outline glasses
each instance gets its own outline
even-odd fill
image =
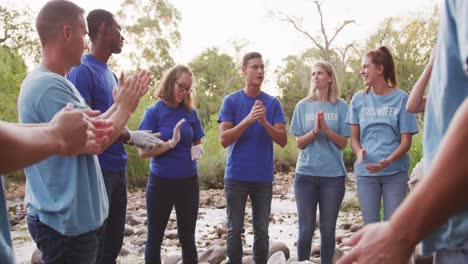
[[[192,91],[191,87],[190,86],[188,87],[182,85],[177,82],[174,83],[176,83],[178,92],[180,92],[191,93]]]

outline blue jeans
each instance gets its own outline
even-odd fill
[[[434,264],[449,264],[453,263],[462,264],[468,264],[468,240],[466,241],[460,245],[454,248],[449,248],[435,251],[434,258]]]
[[[406,172],[401,172],[393,175],[385,176],[357,176],[357,184],[358,196],[360,204],[360,207],[365,224],[375,223],[381,221],[380,213],[382,197],[383,198],[384,214],[384,220],[387,221],[396,210],[406,196],[408,191],[407,180],[408,182],[408,176]]]
[[[121,249],[124,237],[124,232],[126,216],[127,198],[127,181],[125,171],[119,171],[115,172],[103,170],[102,171],[109,202],[109,216],[103,224],[103,228],[99,240],[98,254],[97,256],[96,263],[111,264],[115,264],[119,253]]]
[[[169,179],[160,177],[150,173],[148,180],[146,191],[147,215],[147,224],[148,230],[146,247],[145,252],[145,263],[161,263],[160,249],[164,234],[173,206],[175,208],[176,214],[178,235],[182,251],[183,264],[198,263],[198,258],[195,240],[195,231],[199,205],[199,185],[198,176],[181,179]]]
[[[297,246],[298,261],[309,261],[311,252],[312,240],[314,233],[316,221],[316,213],[317,205],[319,205],[320,215],[320,230],[321,238],[320,251],[321,263],[331,264],[333,259],[335,248],[335,231],[338,214],[344,197],[345,189],[345,177],[329,177],[309,176],[300,174],[296,174],[294,187],[298,214],[299,228],[299,234]]]
[[[250,197],[252,209],[252,218],[254,233],[253,253],[254,262],[260,264],[267,263],[269,250],[269,237],[268,233],[269,221],[272,197],[272,182],[244,182],[226,179],[224,184],[227,208],[228,224],[227,249],[228,263],[242,263],[243,252],[241,236],[244,232],[244,218],[247,196]]]
[[[61,234],[55,230],[44,224],[35,216],[27,215],[28,228],[31,235],[42,255],[42,260],[44,264],[85,264],[94,263],[96,258],[100,228],[77,236],[66,236]]]

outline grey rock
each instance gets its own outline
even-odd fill
[[[40,253],[39,249],[36,249],[33,253],[31,259],[31,263],[34,264],[43,264],[43,262],[41,256],[41,251]]]
[[[272,241],[274,242],[270,242],[269,249],[269,258],[274,254],[279,251],[281,251],[283,252],[286,259],[286,260],[290,258],[290,251],[289,249],[284,243],[276,241]]]
[[[224,247],[214,246],[201,253],[198,260],[200,262],[208,262],[214,264],[218,264],[222,262],[222,261],[226,259],[226,250]]]
[[[272,255],[268,260],[267,264],[286,264],[286,259],[284,253],[282,251],[278,251]]]
[[[168,256],[165,260],[164,258],[163,264],[176,264],[180,261],[182,260],[182,256],[180,255],[172,255]]]
[[[126,237],[133,235],[135,232],[133,228],[131,226],[125,225],[124,234],[124,236],[128,236]]]

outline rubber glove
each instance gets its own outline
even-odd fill
[[[202,144],[198,144],[191,147],[191,156],[192,160],[197,160],[201,158],[204,152],[203,146]]]
[[[182,125],[185,121],[185,119],[181,119],[175,126],[173,130],[173,136],[168,142],[170,147],[173,148],[179,143],[181,138],[180,129]]]

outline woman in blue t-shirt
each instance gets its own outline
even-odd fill
[[[182,250],[183,263],[196,263],[198,258],[195,240],[195,229],[199,205],[199,185],[196,159],[200,158],[203,151],[201,139],[204,135],[198,115],[194,108],[191,94],[193,77],[189,67],[178,65],[169,70],[162,80],[160,87],[154,94],[160,100],[146,109],[139,130],[148,130],[161,133],[160,139],[164,141],[155,150],[148,152],[139,149],[140,157],[151,157],[150,166],[150,174],[148,180],[146,192],[148,227],[147,241],[145,253],[145,263],[161,263],[160,249],[164,234],[173,205],[176,211],[178,235]]]
[[[351,146],[357,157],[354,167],[357,178],[357,186],[360,205],[365,224],[381,221],[380,215],[381,203],[383,197],[384,220],[388,220],[407,194],[407,187],[409,163],[409,157],[407,153],[410,148],[413,134],[419,132],[415,115],[406,111],[406,105],[408,98],[408,94],[397,88],[395,65],[392,55],[386,46],[368,51],[363,59],[360,73],[367,88],[355,94],[352,99],[347,120],[351,125]]]
[[[345,191],[345,178],[347,174],[345,169],[341,150],[346,147],[350,131],[349,125],[345,121],[348,108],[346,103],[340,99],[340,91],[334,70],[331,64],[327,62],[318,62],[312,68],[312,75],[311,88],[308,97],[298,102],[293,115],[290,131],[296,138],[296,144],[300,151],[295,172],[295,192],[299,223],[299,233],[297,247],[298,261],[310,260],[311,245],[316,223],[316,209],[319,204],[320,216],[321,250],[321,263],[332,263],[335,247],[335,228],[338,215]]]

